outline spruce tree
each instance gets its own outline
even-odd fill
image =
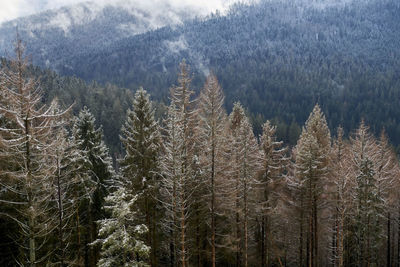
[[[68,138],[67,133],[65,129],[61,129],[58,133],[55,140],[57,144],[53,153],[53,157],[56,167],[53,175],[54,199],[55,205],[54,210],[58,216],[56,242],[53,246],[57,248],[55,254],[54,261],[62,266],[68,265],[79,264],[81,260],[80,241],[80,222],[79,218],[81,205],[90,198],[95,188],[95,182],[91,180],[89,171],[92,166],[85,154],[77,148],[74,138]]]
[[[99,247],[89,245],[97,239],[97,227],[95,222],[106,217],[103,209],[104,203],[104,199],[107,195],[110,188],[113,184],[115,177],[115,173],[112,165],[112,161],[108,153],[108,150],[103,141],[103,135],[101,129],[95,127],[95,118],[86,107],[78,115],[75,121],[72,132],[74,138],[77,144],[78,149],[82,151],[86,156],[91,166],[89,170],[92,180],[95,184],[94,190],[84,208],[82,212],[81,221],[84,226],[84,240],[82,243],[84,251],[84,259],[85,265],[95,265],[99,256]]]
[[[4,123],[0,130],[0,157],[3,162],[8,162],[7,166],[2,164],[0,173],[2,189],[11,195],[11,200],[2,200],[2,205],[6,205],[10,208],[6,212],[1,214],[13,221],[19,228],[18,236],[13,236],[14,242],[20,246],[20,254],[15,258],[15,265],[36,266],[50,260],[50,256],[54,254],[52,250],[46,250],[49,239],[58,220],[52,211],[52,201],[53,194],[52,177],[56,166],[52,159],[52,155],[57,145],[55,134],[59,128],[65,124],[63,118],[68,111],[59,111],[56,99],[47,107],[41,103],[42,97],[38,81],[27,76],[27,69],[28,63],[23,56],[24,48],[22,42],[18,39],[15,47],[16,59],[10,62],[10,66],[0,73],[1,77],[0,92],[1,97],[0,106],[0,112]]]
[[[150,266],[146,263],[150,252],[150,247],[145,244],[143,237],[148,231],[147,227],[143,224],[136,224],[138,214],[136,202],[140,196],[130,194],[126,187],[122,184],[105,198],[105,210],[109,213],[109,217],[98,221],[99,227],[99,238],[93,244],[100,244],[101,248],[98,266],[105,267],[125,267],[132,266],[143,267]]]
[[[382,244],[383,238],[382,234],[383,232],[380,223],[384,217],[383,210],[383,202],[382,193],[379,189],[379,183],[377,173],[377,160],[379,157],[378,151],[379,151],[376,140],[369,132],[368,128],[362,120],[359,128],[356,131],[351,139],[352,150],[353,178],[355,180],[354,211],[352,214],[352,233],[351,238],[352,246],[347,248],[353,252],[354,257],[348,260],[355,264],[365,266],[373,264],[377,265],[379,257],[378,251]]]
[[[244,110],[239,103],[235,103],[232,113],[230,115],[230,123],[233,139],[233,160],[232,165],[233,167],[232,174],[234,181],[233,193],[235,202],[236,232],[237,247],[236,250],[236,265],[241,265],[248,266],[249,262],[249,225],[251,214],[251,210],[254,210],[254,204],[251,193],[256,182],[256,176],[261,167],[260,162],[261,157],[259,147],[249,120],[245,115]]]
[[[282,146],[282,142],[276,141],[276,126],[271,125],[269,120],[262,125],[262,134],[260,138],[261,148],[261,167],[261,173],[258,178],[256,187],[258,192],[256,206],[257,213],[260,214],[259,218],[260,222],[260,248],[261,252],[260,254],[261,262],[260,266],[270,266],[271,262],[271,247],[277,238],[272,235],[274,229],[270,229],[273,225],[273,210],[275,210],[278,201],[281,196],[278,194],[277,189],[283,189],[279,186],[283,179],[283,173],[288,162],[288,159],[285,155],[287,149]]]
[[[209,208],[211,244],[211,258],[212,266],[216,267],[216,217],[218,205],[217,201],[218,195],[218,184],[221,185],[226,167],[224,159],[225,150],[224,133],[226,121],[226,115],[223,106],[224,99],[222,91],[214,74],[210,74],[207,79],[199,98],[199,106],[198,113],[200,121],[198,128],[198,132],[199,144],[202,148],[201,165],[202,171],[207,180],[207,189],[208,193],[206,196],[209,200]]]
[[[319,262],[319,243],[320,231],[318,227],[320,219],[319,214],[323,200],[321,197],[329,172],[330,155],[331,151],[330,134],[324,115],[317,104],[314,108],[307,121],[296,146],[296,175],[300,180],[305,192],[304,196],[305,200],[307,229],[307,266],[318,266]]]
[[[122,174],[125,182],[131,194],[139,194],[139,198],[136,202],[139,207],[137,221],[147,226],[149,230],[147,233],[147,244],[151,249],[150,261],[152,266],[157,266],[157,252],[158,250],[157,239],[159,239],[158,224],[160,216],[157,206],[159,197],[158,192],[160,185],[158,159],[160,149],[161,141],[158,125],[154,118],[154,111],[148,95],[146,91],[141,88],[136,93],[133,102],[133,110],[128,110],[127,118],[122,130],[121,140],[125,147],[126,154],[124,158],[120,161]]]
[[[183,128],[179,114],[173,103],[169,108],[165,123],[164,150],[161,161],[162,175],[163,176],[161,192],[163,205],[166,212],[164,228],[169,234],[169,261],[170,266],[185,266],[187,254],[186,249],[187,242],[186,237],[186,232],[188,216],[188,211],[190,203],[187,193],[187,189],[189,182],[183,171],[184,159],[182,152],[184,145]]]

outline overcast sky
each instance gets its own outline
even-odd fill
[[[77,3],[86,1],[84,0],[0,0],[0,23],[5,21],[14,19],[20,17],[29,15],[48,9],[57,8],[63,6]],[[168,0],[130,0],[139,2],[141,1],[148,2],[150,1],[154,2],[167,1],[174,5],[188,5],[198,6],[206,9],[210,12],[218,9],[222,11],[230,4],[238,0],[235,0]],[[119,1],[117,0],[94,0],[94,2],[99,3],[105,3]]]

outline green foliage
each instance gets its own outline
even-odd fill
[[[118,189],[106,197],[104,209],[110,214],[109,218],[98,221],[99,227],[99,238],[94,244],[101,243],[101,248],[100,259],[97,266],[106,267],[144,267],[149,266],[146,262],[150,252],[150,248],[141,240],[143,235],[148,232],[148,228],[142,224],[135,224],[138,213],[135,210],[136,203],[138,195],[129,194],[124,186],[120,186]]]
[[[137,204],[138,215],[135,221],[146,225],[149,230],[147,234],[146,242],[151,248],[151,264],[155,266],[157,257],[157,240],[160,236],[159,225],[160,214],[159,210],[158,195],[160,185],[159,156],[161,145],[161,138],[158,125],[154,118],[154,110],[150,101],[149,96],[146,91],[141,88],[136,93],[133,102],[133,109],[128,111],[127,117],[121,131],[122,133],[121,140],[125,148],[125,157],[120,162],[124,184],[130,194],[138,194]]]

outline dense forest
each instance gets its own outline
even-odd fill
[[[27,50],[35,65],[52,69],[55,73],[38,71],[37,75],[47,79],[46,92],[53,91],[51,84],[70,79],[67,85],[84,97],[73,98],[68,95],[69,87],[63,93],[64,97],[54,93],[67,105],[78,102],[74,107],[74,115],[85,105],[93,112],[99,124],[103,125],[105,137],[114,158],[124,150],[119,144],[118,131],[122,125],[128,104],[126,94],[133,96],[134,90],[142,86],[149,92],[157,107],[157,120],[164,105],[169,105],[169,88],[176,83],[179,62],[184,58],[191,66],[193,91],[198,95],[210,70],[217,76],[225,94],[224,107],[231,113],[235,101],[241,101],[251,121],[256,135],[261,134],[263,123],[268,119],[277,126],[277,137],[291,146],[295,145],[303,124],[315,104],[319,104],[326,117],[329,128],[333,133],[337,127],[343,126],[346,139],[358,126],[362,119],[371,127],[372,134],[379,135],[384,128],[396,151],[400,152],[400,111],[398,107],[400,72],[400,39],[400,3],[396,0],[262,0],[249,3],[235,3],[225,13],[217,12],[206,17],[194,18],[197,13],[179,8],[175,10],[163,6],[164,12],[178,17],[182,24],[169,24],[168,19],[157,27],[149,27],[153,12],[145,13],[138,4],[136,12],[110,5],[99,10],[95,3],[84,3],[5,23],[0,28],[0,54],[10,48],[17,24],[22,38],[27,41]],[[51,23],[62,17],[68,18],[66,25]],[[82,94],[86,88],[96,92],[96,98],[90,94]],[[64,78],[63,75],[72,75],[84,80],[87,84],[75,78]],[[129,31],[123,26],[131,25],[134,30]]]
[[[260,134],[262,121],[273,118],[276,123],[287,129],[291,124],[301,125],[307,118],[309,110],[318,102],[327,117],[328,125],[332,131],[341,124],[345,128],[345,136],[364,119],[371,127],[371,131],[377,135],[384,126],[390,139],[397,147],[400,143],[400,112],[398,108],[399,90],[400,20],[400,3],[394,0],[364,1],[263,1],[253,4],[234,4],[226,15],[215,14],[206,18],[189,21],[180,26],[167,27],[126,38],[96,50],[84,49],[78,54],[70,56],[53,68],[65,75],[76,75],[88,81],[109,82],[128,88],[145,86],[157,101],[168,102],[168,88],[175,82],[178,71],[176,67],[184,57],[193,68],[193,87],[198,93],[210,69],[217,75],[226,95],[226,109],[230,111],[235,101],[239,101],[247,107],[258,123],[255,128]]]
[[[156,119],[155,108],[146,90],[140,88],[133,94],[106,86],[88,85],[76,78],[53,78],[54,91],[44,91],[42,85],[50,82],[39,78],[24,56],[22,41],[16,40],[16,59],[3,62],[0,75],[0,265],[5,266],[273,266],[395,266],[400,264],[400,199],[398,192],[400,173],[398,160],[383,128],[377,138],[362,119],[357,126],[346,138],[342,126],[331,132],[324,114],[318,102],[311,110],[293,147],[277,139],[277,127],[270,121],[263,121],[260,134],[255,134],[251,121],[243,105],[235,101],[230,113],[226,113],[224,92],[214,72],[208,75],[199,93],[195,94],[192,84],[193,75],[186,61],[180,62],[177,84],[172,86],[165,113]],[[101,107],[123,98],[119,109],[128,108],[120,130],[113,133],[121,140],[123,152],[114,164],[104,140],[103,132],[91,110],[84,106],[74,117],[74,107],[59,102],[57,94],[76,99],[75,105],[101,101],[94,113],[103,117]],[[78,100],[79,83],[93,94],[86,100]],[[111,90],[121,94],[109,100]],[[64,92],[64,86],[75,90]]]

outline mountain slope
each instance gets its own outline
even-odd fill
[[[134,18],[124,18],[118,8],[110,6],[97,13],[105,23],[88,22],[71,27],[67,33],[57,27],[58,35],[49,31],[47,36],[56,36],[49,40],[28,39],[34,62],[43,66],[48,59],[49,66],[64,75],[75,75],[89,81],[94,80],[104,83],[111,82],[123,87],[135,89],[142,85],[158,100],[168,101],[168,88],[176,82],[177,66],[184,57],[192,67],[194,88],[199,89],[204,81],[204,75],[213,69],[223,86],[229,111],[234,101],[241,100],[253,115],[257,132],[262,119],[275,119],[289,136],[288,125],[302,125],[316,102],[320,102],[332,130],[340,124],[348,131],[357,127],[361,119],[365,118],[377,134],[384,126],[393,143],[400,145],[400,109],[398,105],[400,89],[400,3],[395,0],[299,0],[293,1],[261,0],[252,5],[238,4],[231,7],[226,16],[216,14],[200,19],[190,20],[183,24],[163,27],[155,30],[137,32],[127,36],[113,29]],[[114,25],[103,30],[99,25]],[[96,13],[94,8],[88,8],[88,12]],[[43,44],[46,49],[38,54]]]
[[[400,95],[399,77],[400,59],[400,4],[395,0],[372,1],[329,1],[330,5],[313,4],[309,1],[265,1],[252,5],[234,5],[226,16],[213,15],[206,19],[193,21],[174,28],[168,27],[123,39],[108,46],[99,51],[86,51],[65,60],[63,66],[56,66],[63,74],[78,75],[87,80],[110,81],[133,89],[143,85],[159,98],[166,99],[168,88],[176,81],[176,73],[178,62],[184,58],[193,66],[195,87],[200,87],[206,73],[211,69],[217,74],[225,91],[228,110],[234,101],[240,100],[255,114],[259,113],[261,118],[276,118],[288,124],[294,121],[301,125],[316,102],[320,102],[328,118],[331,129],[341,124],[348,130],[355,128],[364,117],[377,134],[384,126],[393,142],[400,145],[400,110],[397,103]]]
[[[194,10],[189,7],[176,8],[167,1],[150,1],[146,3],[138,1],[126,1],[114,0],[107,4],[95,2],[86,2],[68,6],[58,9],[50,10],[37,14],[2,23],[0,27],[0,55],[11,52],[13,41],[16,37],[16,29],[18,29],[20,36],[27,44],[27,50],[32,56],[35,64],[53,68],[61,64],[68,58],[86,51],[97,51],[121,39],[132,36],[162,27],[166,25],[177,25],[188,19],[203,14],[204,10]],[[151,4],[157,2],[158,8],[152,8]]]

